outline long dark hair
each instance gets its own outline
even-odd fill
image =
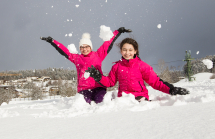
[[[134,39],[130,38],[126,38],[124,39],[118,44],[117,45],[120,49],[121,51],[123,46],[125,43],[131,44],[134,48],[136,52],[136,56],[140,57],[139,56],[139,51],[138,47],[139,49],[138,44]]]

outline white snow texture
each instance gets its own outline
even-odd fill
[[[71,45],[67,45],[69,46],[67,47],[70,53],[77,54],[78,52],[74,44],[69,44]]]
[[[157,27],[159,30],[161,28],[161,24],[158,24]]]
[[[21,100],[13,100],[8,104],[4,103],[0,108],[0,132],[1,130],[0,139],[15,139],[19,138],[24,139],[32,138],[30,139],[65,139],[70,138],[81,139],[85,138],[92,139],[131,139],[135,138],[160,139],[181,139],[202,138],[213,139],[215,136],[214,128],[215,130],[215,116],[215,92],[214,88],[215,84],[215,79],[209,79],[212,73],[200,73],[195,75],[197,81],[188,82],[186,78],[173,85],[185,88],[189,90],[190,94],[182,96],[171,96],[156,90],[148,86],[149,96],[152,101],[147,101],[137,102],[132,94],[123,94],[123,96],[119,98],[117,97],[117,90],[107,92],[102,103],[96,104],[92,101],[91,105],[85,102],[84,98],[80,93],[75,96],[62,98],[58,97],[35,101]]]
[[[212,61],[208,59],[205,59],[201,61],[207,66],[208,70],[209,69],[213,68],[213,62]]]
[[[89,72],[85,72],[84,75],[85,80],[86,79],[90,77],[90,73]]]
[[[109,29],[111,28],[104,25],[101,25],[100,28],[100,33],[99,37],[104,41],[109,41],[114,35],[112,31]]]

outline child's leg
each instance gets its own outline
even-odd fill
[[[96,102],[94,103],[99,103],[103,101],[104,96],[106,93],[106,88],[99,87],[94,89],[93,90],[92,100]]]
[[[78,92],[83,95],[86,102],[90,104],[92,100],[92,92],[94,91],[90,90],[85,90]]]

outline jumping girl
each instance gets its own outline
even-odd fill
[[[97,70],[101,73],[102,73],[101,66],[102,66],[102,62],[110,51],[115,41],[120,35],[122,33],[126,32],[130,32],[132,31],[124,28],[124,26],[113,32],[114,36],[108,41],[105,41],[101,47],[96,51],[92,51],[93,48],[92,43],[90,39],[90,34],[83,34],[82,38],[79,43],[79,47],[81,52],[81,54],[76,54],[70,53],[68,49],[62,44],[58,42],[51,37],[42,37],[41,39],[46,41],[50,43],[60,54],[64,56],[73,63],[75,64],[77,71],[77,85],[78,93],[83,94],[85,99],[87,103],[91,103],[91,101],[95,101],[95,103],[99,103],[102,102],[103,98],[106,93],[106,87],[103,86],[96,82],[95,81],[94,79],[90,77],[86,79],[84,77],[85,70],[87,70],[87,66],[88,67],[92,65],[97,68]]]

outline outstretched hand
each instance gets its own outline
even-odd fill
[[[100,72],[99,73],[99,69],[98,71],[92,64],[92,66],[87,68],[89,69],[84,71],[87,72],[91,73],[90,74],[90,77],[94,78],[95,81],[98,82],[101,80],[102,76]]]
[[[189,91],[184,88],[176,87],[174,87],[174,88],[170,90],[170,94],[173,95],[185,95],[189,94]]]
[[[133,31],[129,29],[125,29],[124,27],[121,27],[117,30],[121,33],[124,33],[125,32],[129,33]]]
[[[41,40],[44,40],[50,43],[53,41],[53,38],[49,36],[50,37],[40,37]]]

